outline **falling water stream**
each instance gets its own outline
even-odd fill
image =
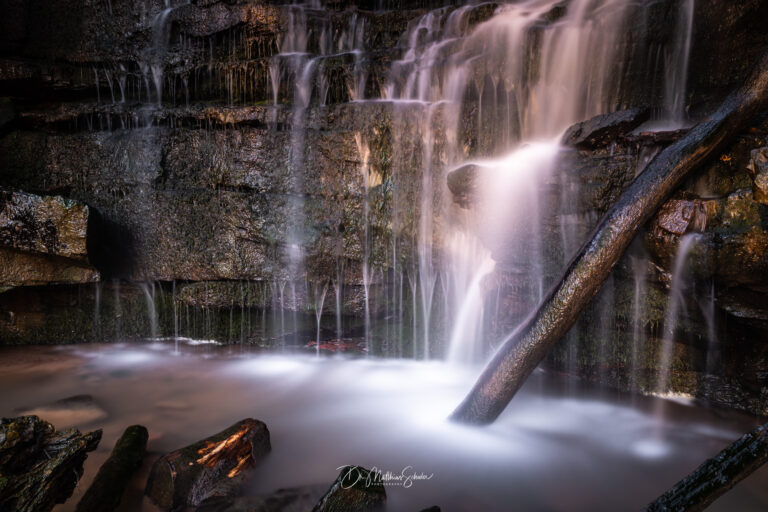
[[[686,276],[686,264],[691,251],[701,236],[692,232],[681,237],[674,262],[668,302],[665,313],[663,329],[663,341],[661,349],[659,366],[660,370],[658,381],[656,388],[658,393],[666,393],[670,383],[671,364],[675,339],[675,332],[679,324],[680,317],[685,307],[685,290],[688,283]]]

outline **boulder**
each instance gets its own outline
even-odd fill
[[[447,176],[447,185],[452,194],[454,202],[463,208],[467,208],[471,206],[478,197],[480,193],[481,170],[477,165],[471,164],[467,164],[449,172]]]
[[[707,217],[703,202],[700,200],[683,200],[673,199],[664,204],[655,219],[653,225],[655,229],[662,229],[669,233],[680,236],[691,230],[696,231],[703,231],[706,227],[707,221]]]
[[[97,404],[91,395],[78,395],[58,400],[52,403],[36,407],[22,411],[21,414],[25,416],[35,416],[44,417],[63,428],[67,428],[75,426],[88,424],[96,421],[105,419],[107,415],[106,411]]]
[[[164,511],[178,511],[190,507],[196,507],[207,499],[219,496],[229,497],[236,493],[245,482],[251,470],[271,449],[269,431],[264,423],[255,419],[247,418],[208,438],[165,455],[158,460],[152,467],[145,491],[146,495]]]
[[[347,466],[342,468],[340,474],[325,494],[315,506],[312,512],[365,512],[383,509],[386,502],[386,494],[382,478],[380,473],[368,470],[359,466]]]
[[[87,457],[87,453],[96,449],[103,431],[99,430],[83,434],[74,428],[58,432],[53,425],[34,416],[24,416],[15,418],[3,418],[0,422],[0,510],[11,510],[19,512],[48,512],[58,503],[62,503],[71,496],[83,471],[83,463]]]
[[[563,136],[562,141],[563,145],[589,150],[608,146],[633,130],[649,119],[651,110],[642,108],[635,108],[615,112],[610,114],[600,115],[574,125],[569,128]]]

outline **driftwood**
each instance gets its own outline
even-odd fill
[[[51,424],[40,419],[36,416],[24,416],[16,418],[3,418],[0,422],[0,510],[23,512],[48,512],[58,503],[62,503],[71,496],[79,479],[83,472],[83,463],[87,457],[87,453],[96,449],[101,438],[101,430],[83,434],[74,428],[58,432]]]
[[[649,505],[646,510],[650,512],[677,511],[695,512],[703,510],[742,480],[768,461],[768,424],[764,424],[731,444],[714,457],[704,462],[693,472]]]
[[[241,421],[221,432],[201,441],[163,456],[152,467],[145,492],[162,510],[175,511],[197,506],[207,499],[217,496],[229,496],[237,492],[246,480],[249,470],[271,450],[269,431],[263,422],[249,418]]]
[[[729,95],[717,111],[659,154],[625,191],[601,220],[587,241],[536,310],[502,345],[486,368],[469,394],[451,416],[456,420],[480,424],[492,422],[503,410],[528,377],[550,350],[569,330],[598,291],[641,228],[688,176],[712,155],[720,151],[762,111],[768,106],[768,52],[766,50],[755,69],[741,88]]]
[[[112,512],[118,507],[126,487],[132,477],[142,464],[148,439],[148,433],[146,427],[135,425],[127,428],[115,445],[109,457],[100,468],[92,483],[77,505],[76,512]]]

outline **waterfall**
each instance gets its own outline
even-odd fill
[[[365,21],[355,13],[351,15],[345,29],[335,32],[331,17],[321,10],[322,6],[317,2],[289,5],[287,29],[278,46],[279,52],[271,57],[268,67],[269,84],[272,92],[272,125],[276,128],[284,82],[292,81],[291,132],[288,169],[291,182],[291,197],[287,198],[286,211],[287,225],[285,238],[287,267],[285,278],[290,282],[293,334],[297,332],[298,323],[297,308],[304,296],[297,293],[295,281],[304,281],[307,212],[305,197],[312,191],[307,181],[306,140],[308,110],[314,103],[325,105],[328,100],[330,82],[326,75],[325,60],[350,53],[354,58],[354,77],[348,87],[351,100],[363,100],[367,81],[364,52]],[[369,302],[370,267],[366,258],[369,253],[368,238],[367,198],[365,198],[366,207],[365,230],[365,259],[363,267],[366,301],[366,340],[370,329]],[[356,139],[363,163],[361,171],[368,192],[367,145],[359,132]],[[280,310],[281,338],[285,337],[285,281],[280,286]],[[340,274],[337,288],[337,310],[342,305]],[[341,311],[338,310],[337,333],[341,338]]]
[[[363,256],[362,269],[364,293],[364,334],[367,351],[370,355],[371,347],[370,331],[371,327],[370,300],[371,270],[370,265],[371,239],[370,235],[370,200],[369,196],[373,178],[369,164],[370,156],[370,148],[359,132],[355,134],[355,139],[359,156],[361,161],[361,170],[363,185],[363,238],[362,242],[363,248]]]
[[[151,46],[147,49],[148,57],[147,56],[148,64],[145,64],[150,70],[156,94],[156,102],[158,106],[162,106],[163,80],[165,65],[164,59],[170,36],[168,22],[169,15],[173,10],[169,1],[165,1],[165,8],[154,17],[152,21],[152,31]],[[148,89],[148,101],[150,95]]]
[[[335,317],[336,337],[340,342],[343,338],[342,314],[343,308],[344,264],[343,259],[339,258],[337,261],[337,272],[336,281],[334,282],[335,306]]]
[[[666,393],[669,386],[672,358],[672,352],[674,341],[674,336],[681,314],[685,307],[685,292],[686,282],[685,267],[688,256],[699,239],[699,234],[686,234],[680,239],[674,263],[668,301],[665,312],[663,330],[663,339],[659,361],[659,374],[656,389],[658,393]]]
[[[118,279],[114,279],[113,282],[114,305],[115,321],[115,340],[121,340],[122,311],[121,300],[120,286],[120,282]]]
[[[531,308],[541,299],[549,282],[543,238],[545,214],[542,191],[557,161],[559,137],[570,124],[618,108],[621,81],[615,70],[627,47],[624,26],[635,5],[619,0],[574,0],[561,15],[561,2],[540,0],[499,6],[491,18],[472,27],[472,16],[478,5],[433,10],[411,24],[401,40],[406,52],[392,65],[384,96],[394,104],[396,130],[412,129],[414,116],[420,140],[422,175],[417,235],[415,241],[422,333],[425,354],[429,357],[436,276],[435,251],[446,254],[451,270],[452,301],[446,319],[451,325],[449,357],[478,359],[477,340],[482,338],[482,281],[491,273],[490,254],[503,255],[503,269],[530,290],[526,308]],[[478,169],[482,180],[478,211],[473,216],[451,205],[445,185],[445,170],[471,165]],[[566,252],[579,244],[565,221],[560,236]],[[464,139],[468,124],[474,130],[472,136],[493,143],[481,148],[470,148]],[[447,233],[435,233],[436,224],[451,224]],[[471,112],[465,98],[475,98],[476,110]],[[474,245],[490,247],[484,250],[467,250]]]
[[[689,64],[689,59],[693,30],[693,24],[695,0],[682,0],[678,8],[677,21],[675,32],[675,39],[667,57],[668,61],[665,68],[664,106],[668,117],[673,127],[680,127],[684,125],[686,120],[685,105]]]
[[[645,342],[644,321],[646,310],[645,304],[647,289],[647,260],[643,257],[635,257],[632,260],[632,267],[634,284],[632,302],[632,311],[633,317],[631,373],[630,372],[631,388],[634,391],[638,390],[637,374],[640,361],[640,355],[643,350]]]
[[[93,332],[94,340],[98,340],[102,336],[101,321],[101,295],[103,284],[103,282],[99,281],[94,283],[94,300],[93,323]]]
[[[321,320],[325,299],[328,289],[328,282],[324,282],[322,287],[320,290],[320,283],[315,283],[313,288],[314,300],[314,308],[316,320],[316,355],[319,356],[320,352]]]
[[[664,104],[651,107],[683,113],[689,52],[692,40],[694,0],[682,0],[674,8],[676,32],[655,57],[659,65],[628,63],[643,44],[643,30],[629,34],[629,23],[644,19],[648,3],[619,0],[525,0],[513,3],[448,6],[420,12],[400,35],[387,71],[382,73],[369,36],[378,34],[379,14],[365,10],[327,8],[315,0],[280,5],[282,35],[263,54],[264,68],[257,78],[271,96],[264,125],[275,131],[286,130],[285,188],[277,206],[284,215],[275,240],[280,263],[265,272],[273,282],[269,335],[296,342],[310,308],[311,289],[301,288],[320,277],[307,275],[316,226],[311,226],[314,171],[311,130],[324,129],[314,108],[345,104],[343,115],[376,100],[378,86],[392,139],[377,138],[376,121],[356,120],[349,132],[354,134],[362,180],[361,222],[354,226],[361,236],[361,266],[350,266],[346,291],[343,273],[329,277],[336,295],[336,336],[342,338],[343,292],[351,295],[359,285],[367,350],[380,346],[416,357],[478,362],[488,356],[494,338],[514,322],[497,322],[501,299],[489,307],[487,297],[503,297],[505,285],[520,293],[512,305],[513,320],[522,319],[541,300],[556,271],[579,246],[591,219],[576,210],[580,192],[578,180],[558,171],[559,139],[568,126],[593,116],[622,108],[627,66],[654,68],[651,88]],[[138,92],[141,101],[160,104],[196,75],[167,68],[164,63],[180,49],[210,54],[208,74],[217,76],[231,106],[248,100],[235,90],[239,79],[227,67],[214,71],[219,42],[209,38],[195,42],[187,35],[170,37],[177,12],[183,33],[185,16],[180,1],[158,3],[141,21],[149,40],[138,61],[139,71],[115,62],[93,70],[100,102],[105,101],[107,84],[113,103],[131,102]],[[472,166],[478,177],[478,201],[471,211],[452,203],[446,180],[449,173]],[[121,119],[123,126],[151,125],[159,116],[155,107],[148,107],[142,120]],[[209,337],[216,314],[206,306],[196,326]],[[234,57],[245,41],[229,35],[229,56]],[[241,304],[241,340],[252,320]],[[380,155],[381,142],[391,143],[392,157]],[[391,160],[391,169],[380,169],[380,158]],[[230,315],[230,337],[236,327],[234,313]],[[341,88],[338,84],[339,68],[345,71]],[[391,211],[390,222],[378,224]]]
[[[720,349],[717,327],[716,308],[716,296],[715,283],[712,282],[708,293],[700,305],[703,313],[707,328],[707,346],[706,369],[707,374],[712,375],[716,372]]]

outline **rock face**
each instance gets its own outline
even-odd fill
[[[269,433],[265,424],[253,419],[245,419],[219,433],[199,442],[168,454],[160,458],[152,468],[145,492],[162,510],[175,511],[199,505],[207,499],[217,496],[229,496],[237,491],[246,480],[249,472],[271,449]]]
[[[57,196],[40,196],[0,189],[0,253],[3,257],[0,266],[0,286],[13,286],[58,283],[80,283],[94,281],[99,278],[99,274],[88,262],[87,242],[89,210],[84,204]]]
[[[87,457],[87,453],[96,449],[101,438],[101,430],[83,434],[74,429],[58,431],[51,424],[41,420],[35,416],[25,416],[16,418],[3,418],[0,422],[0,509],[24,512],[48,512],[58,503],[62,503],[70,497],[83,471],[83,463]]]
[[[34,195],[0,190],[0,245],[22,251],[42,253],[83,261],[87,260],[86,238],[88,223],[88,206],[58,197],[42,197]]]

